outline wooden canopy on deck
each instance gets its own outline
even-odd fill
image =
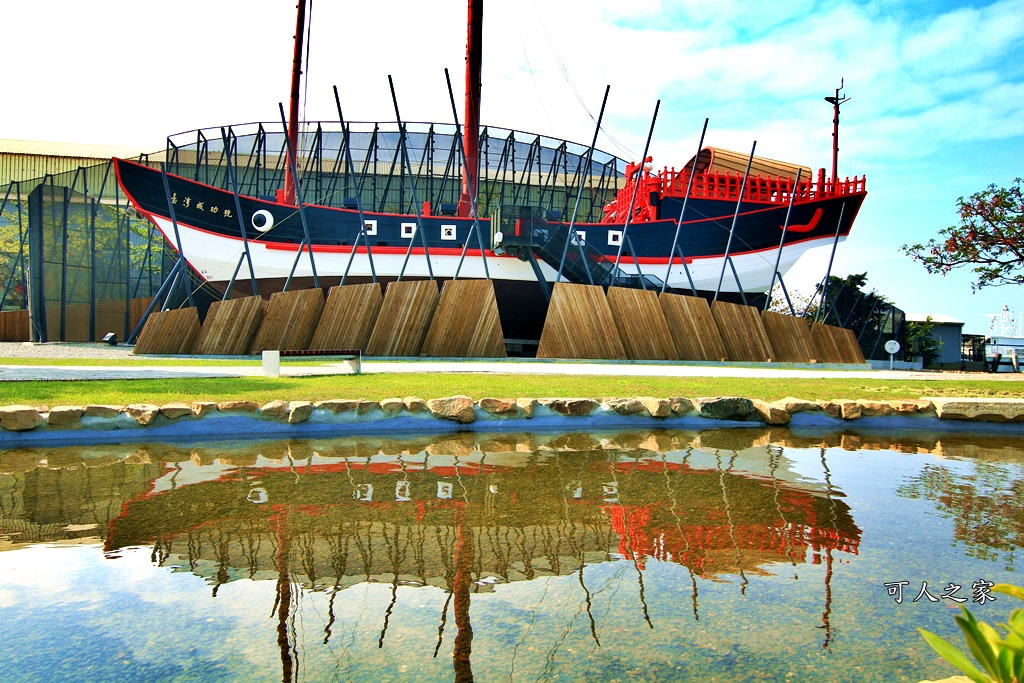
[[[705,147],[684,166],[684,170],[693,169],[695,164],[697,173],[732,173],[741,175],[745,172],[750,154],[712,147]],[[810,181],[813,177],[812,169],[806,166],[762,157],[754,156],[750,171],[751,175],[771,176],[795,178],[798,170],[802,170],[801,181]]]

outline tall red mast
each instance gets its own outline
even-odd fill
[[[482,40],[482,22],[483,0],[468,0],[468,16],[466,62],[466,89],[464,143],[466,164],[463,170],[461,194],[458,205],[458,216],[468,217],[472,209],[472,197],[476,194],[477,188],[478,144],[481,84]]]
[[[297,156],[298,148],[298,117],[300,88],[305,11],[306,0],[299,0],[297,8],[297,19],[294,40],[294,49],[288,127],[288,144],[292,154]],[[290,165],[286,165],[283,202],[291,205],[295,205],[296,189],[296,184],[291,172]],[[298,163],[296,159],[295,164],[297,169]]]
[[[851,99],[848,97],[843,97],[840,95],[845,80],[841,78],[841,85],[835,91],[835,97],[824,97],[825,100],[833,105],[834,112],[833,125],[833,145],[832,168],[832,177],[833,189],[838,182],[839,123],[840,105]]]

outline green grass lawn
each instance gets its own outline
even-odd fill
[[[588,397],[592,398],[649,396],[664,397],[738,396],[771,400],[791,396],[807,399],[864,398],[882,400],[930,396],[1024,398],[1024,383],[979,379],[919,381],[860,379],[712,378],[572,376],[502,374],[392,373],[309,377],[188,378],[129,380],[0,382],[0,404],[56,405],[192,402],[199,400],[251,400],[263,403],[274,399],[297,400],[318,400],[336,398],[376,400],[394,397],[418,396],[425,399],[462,394],[478,399],[486,397]]]

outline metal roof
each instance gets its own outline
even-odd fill
[[[949,324],[964,325],[964,322],[953,318],[947,315],[941,314],[905,313],[905,320],[909,322],[926,322],[930,316],[932,322],[938,324]]]
[[[0,154],[14,154],[99,159],[108,159],[115,156],[124,158],[129,157],[137,157],[142,153],[155,151],[131,147],[108,145],[22,140],[0,139]]]

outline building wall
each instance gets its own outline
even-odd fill
[[[941,323],[937,323],[932,331],[932,336],[940,341],[941,345],[940,354],[936,362],[943,363],[959,363],[961,360],[961,339],[963,324]]]

